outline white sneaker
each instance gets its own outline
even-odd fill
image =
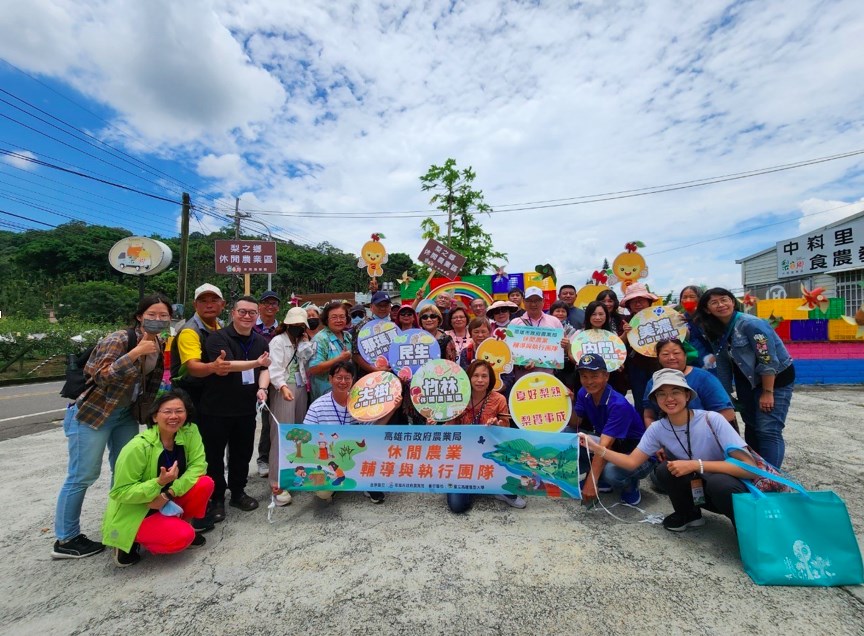
[[[501,494],[497,494],[495,498],[508,504],[509,506],[520,509],[524,509],[527,505],[527,503],[525,499],[519,496],[509,496]]]
[[[285,490],[281,490],[275,497],[276,505],[281,507],[291,504],[292,500],[292,496],[289,491]]]
[[[258,476],[262,478],[267,478],[269,475],[269,467],[268,463],[264,461],[259,459],[257,462],[257,468]]]

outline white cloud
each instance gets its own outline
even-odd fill
[[[59,77],[112,107],[143,136],[212,179],[219,194],[245,189],[241,202],[246,209],[306,212],[306,217],[261,215],[256,218],[314,243],[324,239],[355,252],[372,230],[384,232],[388,249],[416,255],[421,245],[418,218],[395,218],[384,211],[429,209],[428,194],[420,192],[418,176],[450,157],[478,172],[475,184],[493,206],[624,190],[746,171],[864,147],[864,83],[864,56],[856,55],[864,28],[859,3],[849,0],[821,3],[694,3],[683,9],[675,2],[553,4],[433,1],[407,4],[309,2],[286,4],[261,0],[221,0],[217,2],[157,2],[31,3],[26,11],[12,6],[17,29],[0,27],[0,54],[30,69]],[[633,239],[643,240],[653,287],[666,291],[693,282],[739,286],[741,277],[733,260],[799,233],[799,223],[822,222],[830,216],[802,217],[816,206],[859,199],[864,183],[861,159],[851,158],[755,178],[602,203],[497,213],[483,221],[498,247],[509,254],[508,271],[522,271],[550,261],[566,280],[578,284]],[[323,213],[354,214],[375,212],[374,219],[315,217]]]
[[[4,162],[17,168],[28,171],[34,171],[38,168],[36,164],[26,160],[24,157],[31,159],[37,159],[37,156],[32,152],[25,150],[18,149],[13,151],[14,155],[5,155],[0,156]]]

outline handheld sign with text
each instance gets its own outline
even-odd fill
[[[452,280],[456,278],[466,262],[466,258],[439,242],[433,239],[429,239],[418,257],[420,262],[430,267],[434,272],[438,272],[447,278]]]
[[[352,417],[361,422],[372,422],[389,415],[394,409],[396,405],[396,396],[400,396],[402,390],[400,380],[391,373],[384,371],[377,371],[364,376],[353,385],[349,394],[348,409]]]
[[[427,331],[420,329],[408,329],[394,336],[388,352],[388,360],[393,371],[398,374],[405,368],[413,375],[422,365],[431,360],[440,358],[440,347],[436,339]]]
[[[599,354],[604,360],[609,372],[619,369],[624,364],[627,354],[625,344],[616,334],[604,329],[585,329],[571,338],[571,352],[574,360],[579,360],[584,354]]]
[[[470,401],[471,391],[470,382],[466,373],[459,365],[448,360],[440,359],[426,362],[411,379],[410,397],[415,408],[425,419],[440,422],[445,422],[458,416],[464,411]]]
[[[631,329],[627,334],[628,340],[633,349],[639,353],[649,357],[656,357],[656,343],[662,340],[678,339],[683,342],[688,334],[688,328],[685,320],[682,315],[669,306],[648,307],[637,313],[629,322]]]
[[[390,320],[375,319],[365,323],[357,334],[357,345],[362,358],[371,365],[375,365],[378,356],[387,356],[389,349],[394,337],[398,334],[398,326]]]
[[[526,366],[533,361],[535,367],[562,369],[564,365],[564,351],[561,345],[561,341],[564,335],[564,329],[545,327],[539,327],[511,324],[506,328],[509,347],[513,357],[513,364],[519,366]]]
[[[565,385],[551,374],[538,372],[528,374],[517,380],[510,392],[509,404],[511,416],[519,428],[526,430],[558,433],[569,423],[572,412],[572,405]]]

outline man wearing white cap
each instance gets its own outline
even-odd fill
[[[542,290],[537,287],[530,287],[526,289],[524,302],[525,308],[525,314],[510,321],[510,326],[525,326],[563,329],[562,323],[555,317],[543,312],[544,299]],[[553,369],[536,367],[532,366],[514,366],[513,379],[515,380],[530,372],[554,373]]]
[[[213,374],[224,375],[228,373],[230,364],[223,360],[207,361],[204,344],[209,335],[223,326],[218,317],[226,306],[221,290],[212,284],[206,283],[196,288],[194,299],[195,314],[187,321],[182,329],[173,340],[171,350],[171,373],[173,386],[184,390],[189,394],[194,406],[198,409],[203,388],[203,378]]]

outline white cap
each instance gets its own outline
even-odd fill
[[[196,301],[201,295],[207,293],[212,293],[216,295],[219,299],[224,299],[221,290],[217,287],[209,283],[205,283],[200,286],[195,290],[195,295],[194,297]]]
[[[526,300],[535,296],[543,299],[543,292],[539,287],[533,286],[532,287],[528,287],[525,291],[524,297]]]

